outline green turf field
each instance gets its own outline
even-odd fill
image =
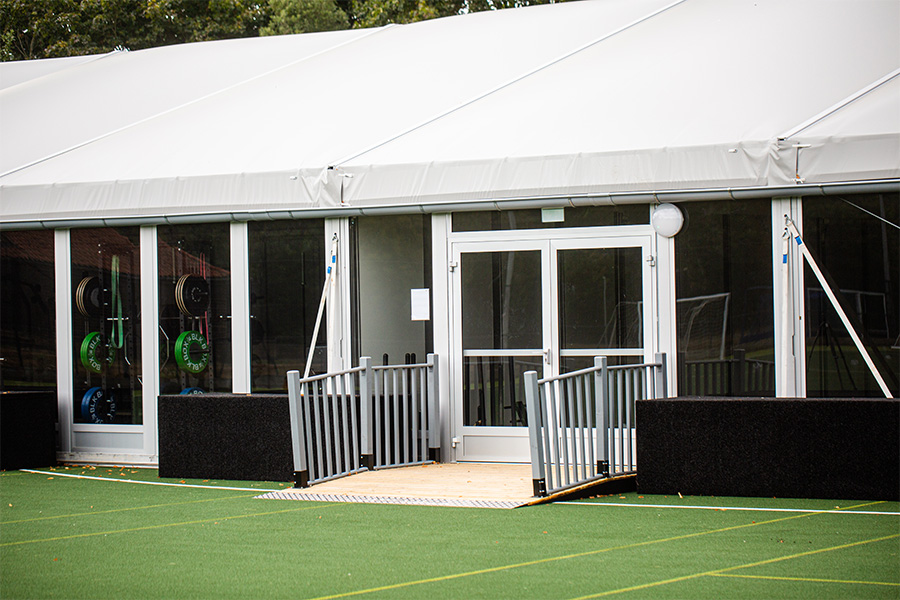
[[[587,598],[611,596],[626,598],[900,598],[900,507],[896,502],[618,495],[591,500],[506,510],[351,504],[254,499],[261,491],[284,488],[287,484],[158,479],[154,470],[61,467],[46,473],[8,472],[0,473],[0,597],[5,598],[443,598]],[[127,481],[178,484],[147,485]],[[80,474],[100,480],[67,477]]]

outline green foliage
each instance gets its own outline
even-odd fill
[[[465,4],[465,0],[352,0],[351,5],[354,27],[364,28],[369,27],[378,27],[393,23],[398,24],[415,22],[433,18],[449,16],[459,14]]]
[[[0,58],[5,61],[105,53],[120,48],[135,50],[178,43],[255,36],[265,21],[265,10],[256,0],[0,0]]]
[[[393,23],[408,23],[464,13],[549,3],[561,0],[0,0],[0,60],[8,61],[106,53],[118,48],[134,50],[180,43],[246,37],[381,26]]]
[[[264,27],[260,28],[260,35],[280,35],[322,31],[331,31],[350,28],[349,16],[336,5],[333,0],[269,0],[268,5],[269,23]]]

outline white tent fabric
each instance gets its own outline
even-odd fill
[[[576,2],[468,15],[379,29],[186,45],[111,55],[0,90],[0,219],[2,223],[291,211],[315,208],[400,206],[419,211],[437,203],[704,189],[782,188],[787,185],[900,179],[900,87],[890,75],[900,68],[900,3],[890,0],[820,2],[813,0],[586,0]]]

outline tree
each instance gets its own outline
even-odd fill
[[[266,20],[265,9],[258,0],[0,0],[0,60],[17,60],[103,53],[119,48],[134,50],[179,43],[255,36]]]
[[[260,35],[280,35],[322,31],[330,31],[350,28],[350,21],[348,15],[335,4],[334,0],[268,0],[268,25],[259,29]]]
[[[64,46],[79,22],[79,6],[77,0],[0,0],[0,59],[5,61],[41,58],[63,55],[60,49]]]

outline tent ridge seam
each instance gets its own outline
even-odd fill
[[[400,138],[480,101],[494,94],[520,82],[594,46],[657,16],[689,0],[676,0],[669,4],[593,40],[512,79],[475,97],[436,115],[367,148],[338,160],[329,163],[328,169],[333,169],[390,143]]]
[[[840,101],[831,107],[802,123],[785,133],[777,137],[778,142],[785,141],[798,134],[844,108],[895,78],[900,76],[900,68],[898,68]]]
[[[362,35],[303,57],[267,71],[242,80],[211,92],[203,96],[196,98],[120,127],[33,161],[29,163],[16,167],[0,174],[0,178],[16,173],[84,147],[155,119],[193,105],[251,82],[317,57],[337,49],[360,41],[378,33],[389,30],[392,26],[376,28]],[[103,58],[112,53],[98,57]]]

